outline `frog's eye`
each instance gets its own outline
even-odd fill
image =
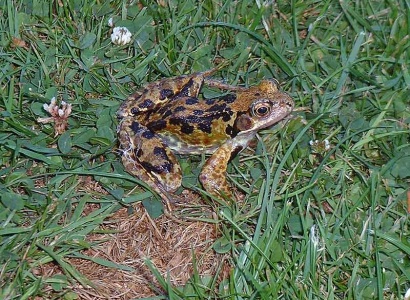
[[[257,117],[261,118],[265,117],[270,114],[271,110],[271,106],[269,102],[258,102],[256,103],[255,103],[252,109],[252,114]]]

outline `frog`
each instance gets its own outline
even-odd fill
[[[175,198],[175,193],[182,183],[182,171],[176,155],[197,154],[210,154],[203,166],[198,178],[207,194],[213,197],[235,199],[226,177],[228,163],[254,139],[258,131],[270,127],[288,117],[294,107],[294,101],[288,94],[280,90],[278,81],[274,78],[261,80],[259,84],[248,87],[230,85],[211,77],[219,68],[210,70],[161,79],[144,85],[130,96],[121,104],[117,114],[119,119],[118,132],[119,148],[122,155],[122,162],[127,172],[137,177],[160,196],[166,203],[170,211]],[[207,98],[199,96],[203,85],[228,92],[217,97]]]

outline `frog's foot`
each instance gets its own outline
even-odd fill
[[[181,206],[185,207],[188,203],[189,204],[195,203],[200,201],[201,197],[199,193],[187,189],[183,190],[181,194],[177,194],[168,192],[161,188],[155,190],[157,193],[161,198],[165,209],[172,212],[174,207]]]
[[[226,169],[223,165],[221,166],[215,166],[207,163],[204,167],[199,177],[200,182],[204,188],[210,195],[215,197],[219,199],[229,198],[234,199],[234,196],[226,180]]]

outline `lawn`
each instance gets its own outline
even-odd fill
[[[0,0],[0,120],[0,299],[133,299],[143,297],[154,299],[401,299],[410,287],[410,4],[409,0],[317,1],[260,1],[184,0],[180,1]],[[217,201],[206,197],[197,176],[207,156],[180,156],[184,185],[177,193],[187,198],[187,206],[179,205],[170,216],[163,215],[160,200],[141,181],[125,172],[118,150],[116,113],[123,100],[142,85],[163,78],[207,70],[224,65],[213,77],[231,85],[252,86],[267,78],[276,78],[295,102],[295,110],[287,120],[260,132],[254,144],[231,161],[228,170],[228,180],[238,195],[236,201]],[[181,260],[190,268],[181,268],[185,280],[175,279],[171,270],[162,270],[157,259],[146,254],[145,250],[161,249],[157,255],[166,257],[179,251],[170,247],[180,240],[186,245]],[[115,45],[110,38],[114,27],[126,27],[132,34],[130,42]],[[66,104],[66,115],[59,118],[48,113],[54,97],[58,110]],[[216,97],[224,91],[204,87],[201,97]],[[150,245],[135,242],[137,231],[140,238],[150,237]],[[142,265],[147,276],[136,283]],[[183,240],[196,232],[201,232],[196,238]],[[118,251],[108,252],[115,243]],[[108,288],[101,292],[97,283]],[[138,262],[134,256],[143,253]]]

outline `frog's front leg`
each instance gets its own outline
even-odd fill
[[[247,88],[239,86],[230,85],[223,82],[222,81],[211,78],[205,78],[204,80],[204,84],[208,86],[224,90],[231,91],[246,91],[247,89]]]
[[[227,182],[226,177],[226,173],[227,165],[231,159],[239,152],[243,149],[243,146],[228,142],[216,150],[212,155],[206,162],[202,169],[199,179],[201,183],[207,192],[212,195],[218,198],[222,196],[233,198],[233,194]]]
[[[170,208],[169,201],[173,201],[169,194],[174,192],[180,187],[182,179],[182,174],[180,166],[175,156],[170,149],[162,141],[159,137],[147,128],[134,120],[126,118],[122,120],[119,126],[119,138],[122,151],[122,160],[126,170],[130,173],[136,176],[147,184],[165,200],[169,210]]]

